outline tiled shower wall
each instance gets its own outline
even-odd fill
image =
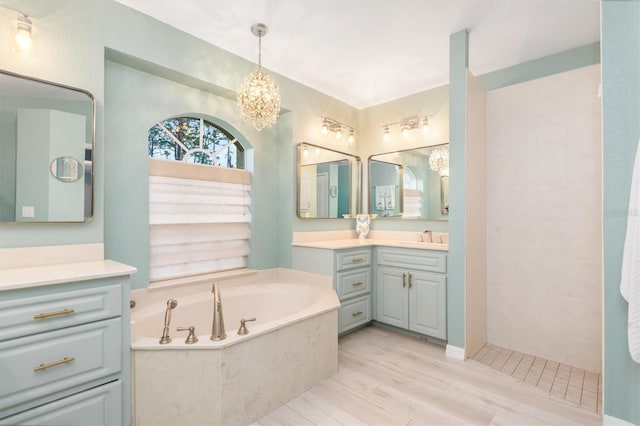
[[[487,320],[488,341],[496,345],[597,372],[601,371],[602,334],[601,329],[601,248],[601,133],[600,100],[597,95],[600,78],[600,65],[595,65],[491,91],[487,97]]]

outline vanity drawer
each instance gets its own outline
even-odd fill
[[[365,324],[371,321],[371,296],[368,295],[342,304],[339,313],[339,333],[341,333],[357,326]]]
[[[371,249],[364,249],[350,250],[337,252],[337,271],[360,267],[365,266],[369,266],[371,263]]]
[[[446,254],[440,252],[417,249],[377,248],[377,264],[381,265],[427,271],[433,272],[446,273]]]
[[[351,297],[370,292],[371,288],[371,269],[367,267],[359,269],[346,271],[337,273],[337,292],[340,300]]]
[[[0,412],[16,405],[40,398],[120,372],[122,367],[121,318],[116,318],[1,342],[0,343]]]
[[[116,284],[104,287],[75,290],[37,296],[14,299],[0,302],[0,341],[33,334],[77,325],[122,315],[122,294],[121,285]]]
[[[117,425],[122,423],[122,409],[121,405],[122,395],[122,383],[120,379],[116,381],[82,392],[73,395],[0,420],[0,425],[14,425],[18,424],[39,425],[61,425],[80,426],[91,425],[96,426]]]

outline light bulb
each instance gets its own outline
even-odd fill
[[[341,139],[342,135],[342,132],[340,128],[339,127],[336,131],[336,139]]]
[[[27,16],[23,16],[17,18],[17,32],[15,38],[17,44],[21,50],[26,51],[30,50],[32,45],[31,32],[32,25],[31,24],[31,20]]]
[[[424,134],[426,134],[428,133],[430,129],[429,120],[427,117],[424,117],[423,120],[423,125],[422,129]]]
[[[352,130],[351,129],[348,139],[349,144],[353,144],[355,139],[354,135],[354,131]]]
[[[401,131],[402,136],[406,139],[409,135],[409,131],[408,127],[403,127]]]
[[[326,121],[323,121],[323,123],[321,131],[322,135],[326,135],[328,132],[328,127]]]
[[[388,126],[385,126],[384,129],[384,136],[383,138],[385,142],[388,142],[390,139],[389,129]]]

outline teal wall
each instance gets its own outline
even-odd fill
[[[622,256],[626,227],[630,186],[634,160],[640,134],[640,1],[602,1],[602,8],[603,151],[603,194],[604,306],[604,413],[640,425],[640,365],[633,362],[629,355],[626,336],[628,307],[619,291]]]

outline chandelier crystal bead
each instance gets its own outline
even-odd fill
[[[244,80],[237,93],[237,102],[242,118],[246,121],[253,125],[255,129],[259,131],[276,123],[280,110],[280,95],[278,86],[275,82],[261,67],[261,39],[266,33],[268,28],[263,24],[254,24],[251,29],[253,34],[259,38],[258,68],[249,74]]]

